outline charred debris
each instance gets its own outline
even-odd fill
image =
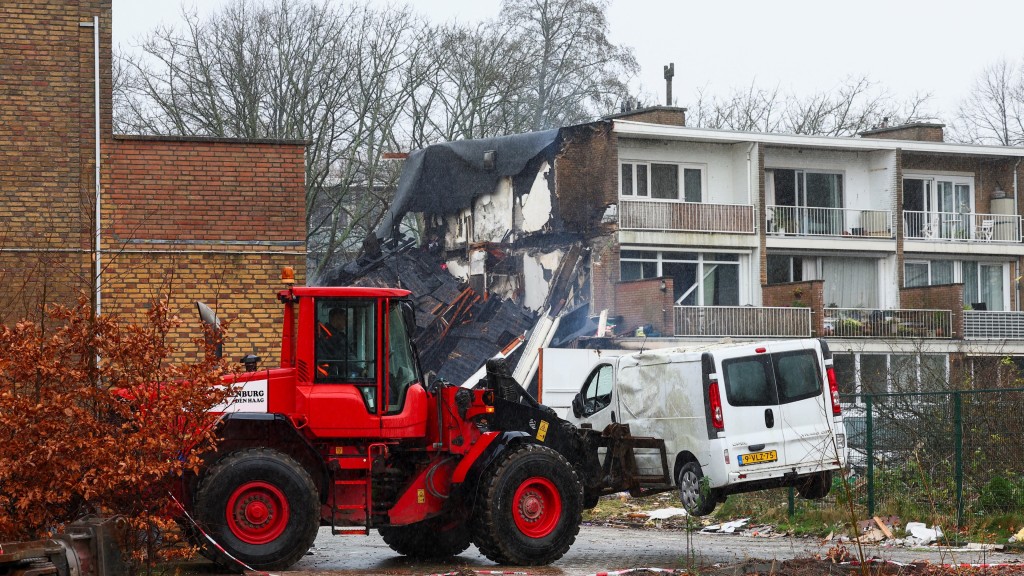
[[[497,355],[506,356],[517,380],[534,392],[540,347],[580,347],[580,336],[594,337],[597,328],[590,306],[590,260],[595,240],[611,232],[601,226],[601,216],[608,206],[601,203],[582,226],[578,213],[567,219],[561,217],[555,182],[555,167],[576,131],[593,131],[594,125],[486,139],[437,144],[412,153],[406,161],[393,204],[381,225],[366,239],[358,259],[350,263],[328,284],[338,285],[402,287],[411,291],[417,305],[417,345],[424,368],[455,384],[474,383],[486,360]]]

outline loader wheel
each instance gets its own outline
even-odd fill
[[[800,479],[796,485],[796,489],[799,495],[803,498],[813,500],[820,499],[826,497],[830,491],[832,485],[833,477],[832,471],[825,471],[813,475],[809,477]]]
[[[464,523],[450,525],[434,520],[429,520],[405,526],[380,527],[378,531],[385,542],[391,549],[400,554],[418,560],[435,560],[455,556],[466,550],[471,545],[471,537],[468,526]]]
[[[279,570],[287,568],[300,559],[313,544],[319,525],[319,499],[317,490],[307,471],[290,457],[270,449],[250,449],[233,453],[210,468],[198,487],[194,506],[196,520],[224,551],[211,544],[204,544],[200,551],[210,559],[233,571],[241,568],[225,552],[257,570]]]
[[[710,514],[717,505],[716,497],[707,486],[704,477],[701,466],[698,462],[687,462],[681,469],[677,481],[677,485],[680,491],[680,497],[683,507],[691,516],[704,516]]]
[[[540,445],[526,444],[507,455],[503,460],[483,474],[481,480],[482,492],[473,515],[472,531],[475,544],[482,553],[497,564],[546,565],[560,558],[574,542],[581,523],[583,491],[578,476],[567,460],[556,451]]]

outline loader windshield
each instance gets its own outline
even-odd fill
[[[400,301],[390,301],[388,311],[388,381],[387,414],[400,412],[403,406],[406,393],[410,385],[420,380],[415,356],[411,340],[411,327],[407,325]]]

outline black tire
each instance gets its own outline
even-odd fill
[[[435,520],[429,520],[405,526],[382,527],[377,530],[389,548],[402,555],[419,560],[436,560],[455,556],[466,550],[471,545],[471,536],[468,526],[464,523],[449,524]]]
[[[564,457],[550,448],[533,444],[525,444],[506,455],[501,461],[481,476],[481,492],[472,520],[473,541],[482,554],[498,564],[527,565],[547,565],[563,556],[574,542],[581,524],[583,492],[582,485],[574,469]]]
[[[194,506],[194,516],[199,524],[227,553],[257,570],[282,570],[297,562],[310,548],[317,535],[320,503],[317,490],[308,472],[291,457],[270,449],[249,449],[233,453],[211,467],[204,476],[197,490]],[[203,555],[228,569],[239,570],[239,566],[214,546],[206,543],[201,549]]]
[[[833,472],[829,470],[801,479],[796,485],[796,489],[799,495],[803,498],[813,500],[821,499],[825,497],[829,494],[833,480]]]
[[[684,508],[691,516],[704,516],[710,514],[715,509],[717,502],[717,496],[707,487],[701,467],[699,463],[690,461],[684,464],[680,470],[677,480],[677,486],[680,492],[680,499]]]

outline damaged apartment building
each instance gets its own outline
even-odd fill
[[[845,392],[876,392],[971,377],[982,367],[998,368],[1002,356],[1024,361],[1024,317],[1020,297],[1022,255],[1020,187],[1022,148],[945,143],[942,125],[928,122],[870,130],[852,138],[735,132],[685,127],[685,109],[656,106],[552,131],[435,145],[413,153],[406,163],[394,206],[376,236],[386,245],[400,220],[416,217],[421,236],[414,260],[445,271],[483,301],[513,302],[533,316],[517,374],[525,382],[536,370],[538,347],[646,348],[741,338],[824,337],[832,348]],[[502,337],[491,346],[505,347]]]

